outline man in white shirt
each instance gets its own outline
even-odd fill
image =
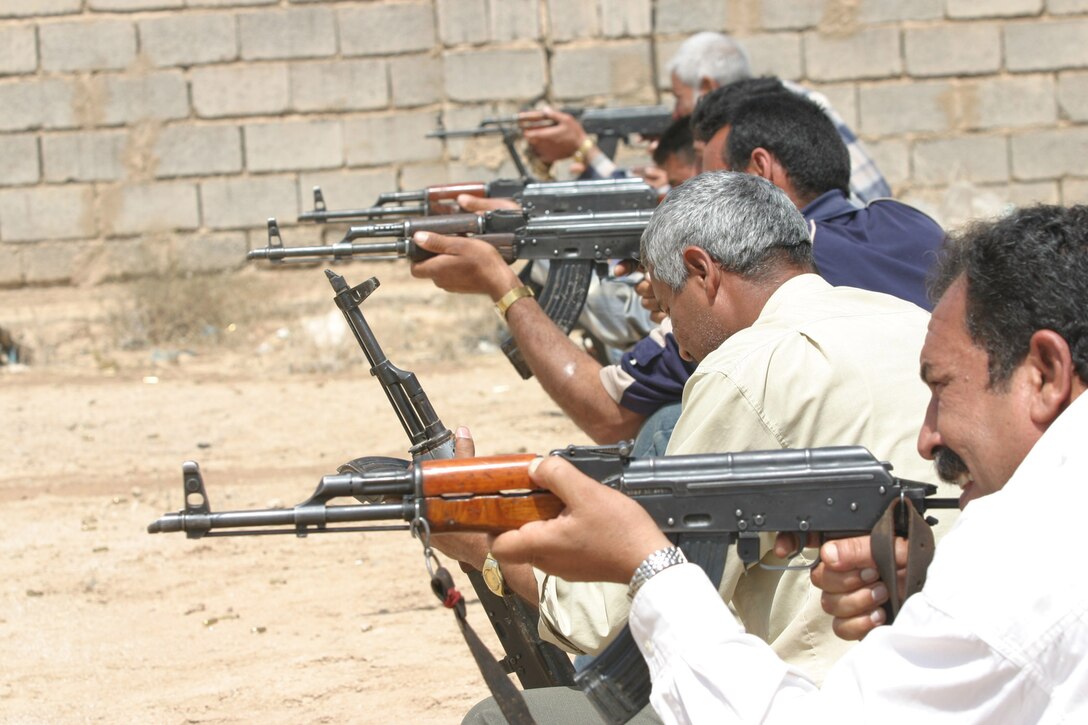
[[[939,298],[921,354],[921,373],[932,394],[918,441],[919,452],[937,462],[938,474],[961,485],[963,516],[938,547],[923,590],[906,601],[894,625],[876,628],[830,670],[819,689],[798,669],[783,663],[763,641],[743,631],[700,569],[687,563],[660,569],[639,588],[631,606],[631,628],[653,675],[653,707],[666,722],[877,722],[1055,722],[1083,722],[1088,713],[1088,584],[1068,556],[1080,549],[1083,513],[1088,507],[1088,395],[1088,240],[1088,209],[1039,206],[969,228],[947,247],[934,289]],[[577,473],[559,459],[544,459],[533,478],[565,499],[568,508],[561,518],[530,524],[493,540],[492,552],[500,561],[527,562],[567,579],[624,582],[656,551],[672,546],[636,502]],[[880,596],[867,586],[842,595],[874,601]],[[840,561],[838,542],[822,547],[824,559]],[[1032,546],[1032,532],[1045,527],[1046,550]],[[832,597],[830,609],[843,613],[842,601]]]

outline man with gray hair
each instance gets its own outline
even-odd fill
[[[700,364],[684,389],[683,410],[667,449],[667,455],[854,444],[865,445],[877,458],[894,462],[898,476],[932,482],[935,475],[913,446],[916,420],[925,412],[927,396],[908,351],[920,349],[929,317],[920,307],[891,296],[847,287],[833,287],[815,273],[807,223],[785,193],[769,181],[751,174],[716,172],[699,175],[673,190],[655,212],[643,236],[642,257],[658,300],[671,317],[681,353]],[[805,572],[746,567],[736,557],[728,559],[720,591],[740,617],[748,632],[768,642],[780,657],[819,677],[850,645],[836,637]],[[519,594],[540,607],[541,635],[574,652],[597,654],[625,625],[628,607],[626,586],[606,583],[571,583],[518,564],[500,564],[503,577]],[[528,704],[538,721],[592,722],[591,707],[580,693],[561,688],[526,692]],[[456,245],[468,240],[416,237],[416,242],[439,255],[414,266],[455,264]],[[770,538],[761,542],[762,564],[781,565]],[[492,704],[482,702],[466,721],[491,722]],[[484,539],[469,563],[479,566],[487,552]],[[534,306],[512,305],[508,314],[534,314]]]

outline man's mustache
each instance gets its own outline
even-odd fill
[[[947,482],[956,483],[962,475],[968,473],[968,467],[960,456],[955,452],[948,448],[942,447],[937,449],[934,457],[936,470],[938,477]]]

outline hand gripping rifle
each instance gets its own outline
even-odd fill
[[[882,463],[864,448],[855,446],[631,459],[621,452],[574,447],[552,453],[566,458],[581,471],[635,499],[693,563],[702,566],[716,587],[720,582],[728,549],[733,544],[743,563],[752,564],[760,560],[760,533],[781,531],[835,537],[888,529],[918,540],[917,551],[932,556],[932,535],[920,514],[928,508],[955,508],[956,500],[930,498],[937,487],[892,477],[888,463]],[[374,525],[354,526],[350,524],[400,520],[433,532],[462,531],[503,532],[534,520],[556,517],[564,506],[552,493],[535,487],[527,472],[532,454],[481,458],[421,461],[404,470],[349,473],[323,477],[312,497],[292,509],[211,513],[196,464],[188,464],[186,509],[160,518],[149,526],[149,532],[185,531],[189,537],[372,530]],[[624,723],[649,702],[650,675],[627,628],[575,679],[607,722]],[[353,500],[358,497],[382,503],[331,505],[336,500]],[[199,488],[198,504],[189,504],[191,488]],[[911,584],[920,588],[917,572]],[[926,562],[920,567],[923,581]]]
[[[490,182],[471,182],[431,186],[423,189],[381,193],[373,206],[359,209],[329,210],[320,187],[313,188],[314,209],[299,215],[297,220],[321,223],[336,221],[359,221],[391,216],[408,217],[457,213],[462,211],[455,199],[463,194],[479,198],[510,198],[519,203],[523,210],[531,214],[652,208],[658,201],[658,194],[641,179],[633,177],[620,179],[584,180],[549,182],[534,182],[524,179],[500,179]]]
[[[633,211],[593,212],[531,216],[525,212],[499,210],[480,215],[470,213],[408,219],[401,221],[351,227],[340,241],[331,245],[284,247],[275,219],[269,219],[269,247],[249,251],[246,259],[293,260],[344,259],[359,256],[383,259],[406,258],[416,262],[433,255],[414,244],[411,238],[416,231],[425,231],[448,235],[470,234],[493,245],[509,264],[517,260],[552,260],[547,279],[536,298],[547,316],[565,333],[569,333],[580,316],[594,270],[603,275],[609,259],[638,259],[641,235],[652,213],[649,208]],[[512,338],[508,336],[500,346],[524,380],[530,378],[532,373]],[[354,242],[355,239],[393,237],[393,242]]]

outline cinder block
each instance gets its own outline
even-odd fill
[[[1008,70],[1014,72],[1041,70],[1064,70],[1088,66],[1088,55],[1083,49],[1088,43],[1088,19],[1063,19],[1056,21],[1041,21],[1004,25],[1005,64]]]
[[[318,7],[306,8],[295,8],[279,11],[262,10],[258,12],[239,14],[238,19],[241,57],[246,60],[291,58],[324,57],[335,55],[337,45],[335,15],[331,9]]]
[[[965,137],[915,142],[913,152],[914,182],[929,185],[941,185],[959,181],[968,181],[978,183],[1006,181],[1009,177],[1009,159],[1007,139],[1003,136],[970,136]]]
[[[489,14],[491,30],[491,40],[498,42],[504,42],[523,39],[540,39],[541,33],[538,6],[536,0],[489,0]]]
[[[248,124],[243,127],[246,165],[251,172],[281,171],[340,167],[343,162],[343,144],[340,121],[316,121],[302,120],[255,124]]]
[[[430,3],[405,2],[388,4],[367,4],[337,9],[341,52],[345,55],[380,55],[427,50],[432,48],[436,41],[433,13]]]
[[[196,187],[194,183],[178,182],[153,182],[149,183],[127,184],[100,189],[100,222],[105,235],[126,235],[196,228],[200,226]]]
[[[23,252],[26,247],[20,245],[0,243],[0,288],[9,288],[22,286],[25,282]]]
[[[859,132],[866,136],[883,136],[892,134],[938,132],[955,128],[962,118],[962,104],[953,85],[945,81],[912,81],[859,87]]]
[[[422,164],[410,164],[402,167],[400,173],[400,189],[405,190],[413,190],[441,184],[470,182],[483,179],[473,175],[459,176],[451,176],[445,163],[424,163]]]
[[[728,27],[730,18],[727,13],[728,4],[719,0],[658,0],[656,12],[656,32],[661,33],[691,33],[707,30],[718,30]]]
[[[1008,202],[1018,207],[1022,207],[1037,204],[1050,204],[1073,203],[1062,201],[1062,184],[1055,182],[1047,181],[1045,182],[1017,183],[1009,183],[1002,186]],[[1070,182],[1075,180],[1067,179],[1066,181]]]
[[[133,23],[129,21],[108,19],[79,22],[67,22],[43,24],[38,27],[42,68],[47,71],[86,71],[125,68],[136,59],[136,35]]]
[[[236,173],[242,170],[242,149],[240,128],[232,125],[202,125],[176,124],[163,128],[154,142],[153,153],[156,159],[155,172],[158,177],[188,176]]]
[[[1088,12],[1088,0],[1048,0],[1047,5],[1048,11],[1053,14],[1071,14],[1075,13]]]
[[[312,193],[315,186],[321,188],[328,210],[341,210],[365,208],[373,205],[380,193],[398,190],[396,175],[392,168],[369,170],[321,172],[300,174],[299,185],[302,209],[310,211],[314,207]]]
[[[774,75],[784,79],[797,79],[803,76],[802,46],[801,33],[776,33],[778,34],[745,36],[742,40],[742,44],[749,56],[752,73],[757,76],[766,75]],[[667,74],[664,81],[669,81]]]
[[[601,30],[606,37],[628,37],[649,35],[652,30],[652,10],[650,0],[600,0],[600,14]]]
[[[165,120],[189,117],[188,90],[182,72],[170,70],[135,75],[123,74],[110,74],[97,77],[103,83],[104,95],[100,122],[108,125],[117,124],[128,124],[145,120]]]
[[[144,10],[161,10],[181,8],[185,6],[185,0],[88,0],[88,8],[97,11],[109,11],[130,12]]]
[[[970,128],[990,129],[1032,126],[1043,124],[1053,124],[1057,119],[1056,89],[1053,77],[1048,74],[996,77],[974,81],[964,86],[964,96],[974,102],[966,106],[965,120]]]
[[[547,0],[547,7],[551,40],[556,41],[567,41],[579,38],[592,38],[600,35],[599,9],[596,0]]]
[[[26,0],[0,0],[0,17],[37,17],[77,13],[82,9],[82,0],[35,0],[31,3]]]
[[[858,121],[857,104],[857,87],[853,84],[835,84],[815,86],[810,86],[803,84],[798,84],[803,88],[811,92],[817,93],[824,98],[821,106],[827,105],[835,115],[852,130],[857,134]]]
[[[1060,203],[1065,205],[1088,204],[1088,180],[1083,179],[1065,178],[1060,183]]]
[[[69,184],[60,186],[40,186],[32,188],[0,189],[0,239],[4,242],[82,238],[93,236],[95,232],[94,213],[94,193],[91,185],[78,186]]]
[[[857,20],[864,24],[926,20],[939,20],[944,18],[944,0],[911,0],[907,3],[900,0],[866,0],[857,6]]]
[[[1015,135],[1011,138],[1012,168],[1014,178],[1018,180],[1056,179],[1065,176],[1087,176],[1083,162],[1088,152],[1088,128],[1077,127],[1039,131]]]
[[[488,25],[487,0],[437,0],[438,26],[439,38],[444,45],[455,45],[465,43],[479,43],[486,42],[491,34]]]
[[[851,35],[832,35],[809,31],[804,34],[805,62],[809,78],[820,81],[831,81],[858,78],[880,78],[899,75],[901,71],[900,35],[898,28],[892,27],[862,28]]]
[[[141,53],[156,66],[186,66],[235,60],[238,56],[236,19],[234,14],[222,13],[191,13],[173,14],[143,20],[138,23]]]
[[[1071,72],[1069,73],[1061,73],[1058,78],[1057,97],[1062,116],[1074,121],[1083,121],[1088,120],[1088,73],[1080,72]]]
[[[551,67],[553,92],[559,98],[582,98],[594,95],[605,95],[613,97],[643,95],[642,100],[651,100],[644,96],[650,84],[649,74],[651,63],[649,42],[640,41],[625,41],[579,48],[567,46],[557,47],[553,53]]]
[[[348,166],[369,166],[400,162],[431,160],[441,158],[441,143],[436,139],[426,138],[426,134],[436,128],[437,122],[436,114],[428,112],[393,113],[345,120],[343,128],[344,146]]]
[[[364,110],[387,107],[389,100],[386,60],[354,59],[348,60],[303,62],[292,63],[289,68],[289,80],[291,108],[302,111]],[[432,83],[441,83],[436,76]]]
[[[127,133],[123,131],[87,131],[47,135],[42,138],[42,151],[45,180],[54,182],[75,181],[109,181],[121,179],[125,174],[123,156],[127,141]]]
[[[683,41],[683,38],[671,40],[658,40],[656,44],[656,57],[657,63],[656,74],[657,88],[665,90],[671,90],[671,80],[668,68],[668,64],[676,52]]]
[[[26,26],[12,26],[0,27],[0,75],[34,72],[37,66],[37,45],[34,27],[26,24]]]
[[[194,69],[191,74],[193,108],[199,116],[207,118],[227,116],[278,113],[288,110],[289,86],[287,65],[282,63],[262,63],[231,66],[220,66]]]
[[[268,217],[294,220],[298,213],[298,190],[293,176],[258,176],[251,177],[208,180],[200,183],[200,198],[204,225],[216,229],[235,228],[264,228]]]
[[[96,242],[46,242],[24,246],[21,250],[22,265],[26,285],[40,285],[70,282],[76,278],[80,268],[93,249],[101,245]]]
[[[895,193],[895,189],[907,183],[910,179],[910,150],[908,142],[898,139],[886,139],[888,140],[866,142],[865,148],[880,170],[885,179],[893,189],[893,196],[898,197]]]
[[[427,55],[400,56],[389,59],[389,66],[393,106],[400,108],[435,103],[442,99],[443,87],[442,80],[443,66],[442,61],[438,56]]]
[[[444,53],[445,83],[446,93],[452,101],[514,100],[535,98],[543,94],[545,87],[545,63],[543,50],[539,48],[501,50],[457,51]]]
[[[1043,8],[1043,0],[989,0],[982,2],[975,0],[947,0],[947,17],[954,19],[969,19],[1037,15]]]
[[[997,72],[1002,67],[1000,26],[994,24],[960,24],[904,29],[904,46],[907,72],[915,77],[957,75],[977,75]]]
[[[75,126],[77,122],[74,111],[76,95],[75,88],[70,81],[57,78],[49,78],[41,80],[30,80],[18,79],[0,83],[0,131],[25,130],[40,128],[65,128]]]
[[[797,2],[797,0],[763,0],[759,7],[760,15],[760,28],[766,31],[801,30],[816,27],[822,18],[824,10],[823,4],[814,2]]]
[[[279,4],[280,0],[186,0],[189,7],[219,7],[242,6],[251,6],[272,5]]]
[[[38,145],[36,136],[32,134],[2,134],[0,138],[0,168],[4,169],[0,177],[0,185],[8,185],[31,184],[40,180],[40,169]]]
[[[187,234],[174,236],[171,246],[172,257],[176,262],[178,271],[203,273],[237,270],[246,264],[246,253],[249,248],[245,232],[222,232],[211,234]]]

